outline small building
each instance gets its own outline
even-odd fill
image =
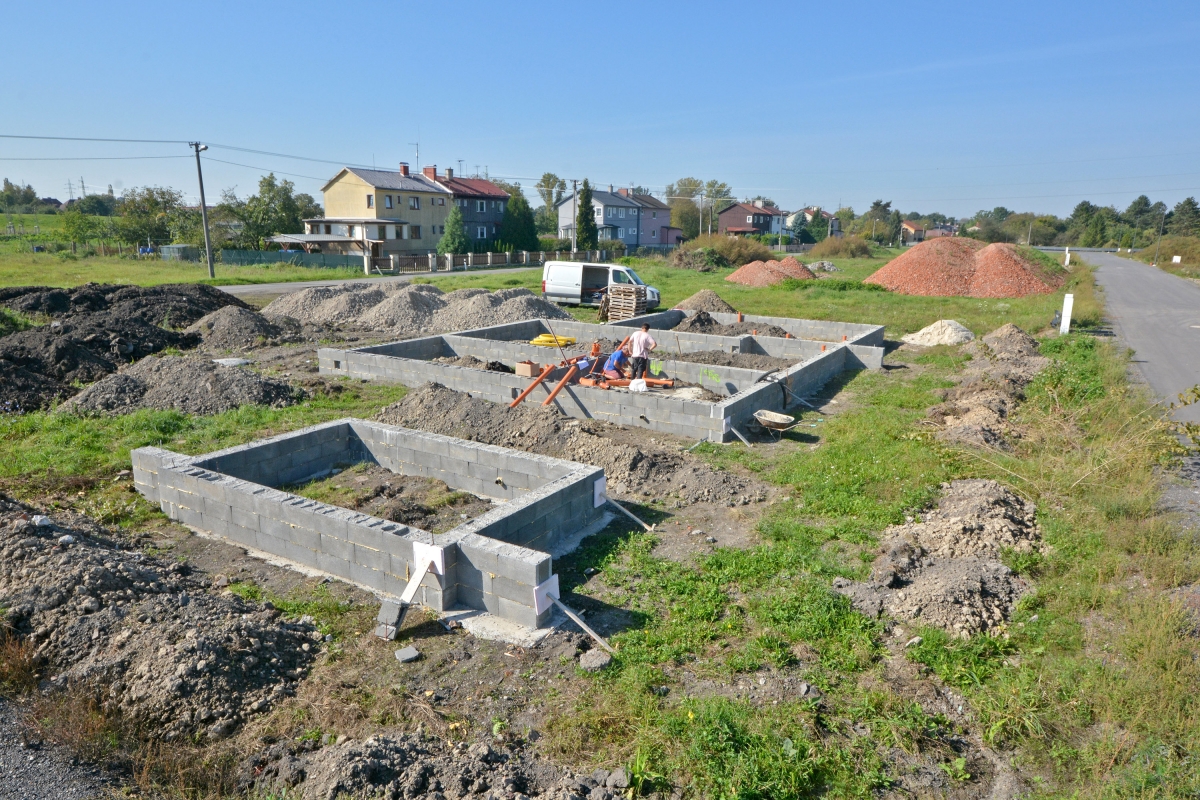
[[[940,224],[932,226],[925,231],[924,236],[925,240],[936,238],[950,237],[958,235],[958,225]]]
[[[782,233],[787,213],[777,208],[765,205],[762,201],[754,201],[750,203],[733,203],[718,211],[718,232],[722,234],[735,235],[774,235]]]
[[[924,241],[925,237],[925,231],[924,227],[921,223],[912,221],[904,220],[901,226],[901,242],[904,244],[914,244]]]
[[[844,235],[840,227],[840,219],[829,212],[815,206],[806,208],[789,214],[786,218],[786,226],[788,230],[794,230],[801,222],[812,229],[815,220],[819,220],[818,224],[824,226],[827,235],[836,238],[840,238]]]
[[[463,216],[466,236],[474,244],[479,245],[475,249],[490,247],[499,232],[510,194],[489,180],[477,178],[455,177],[453,169],[447,168],[444,176],[439,176],[436,165],[423,169],[424,176],[436,182],[452,194],[454,204],[458,206]]]

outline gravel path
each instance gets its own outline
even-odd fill
[[[21,714],[10,702],[0,700],[0,800],[80,800],[107,796],[105,779],[94,770],[82,765],[72,763],[73,759],[65,748],[44,743],[26,746],[22,737]]]

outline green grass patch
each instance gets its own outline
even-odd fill
[[[22,315],[4,308],[0,308],[0,337],[16,332],[34,327],[34,323],[30,320]]]

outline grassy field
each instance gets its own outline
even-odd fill
[[[1194,621],[1181,604],[1184,589],[1200,579],[1200,555],[1158,504],[1161,471],[1179,452],[1150,399],[1126,381],[1127,354],[1101,339],[1078,333],[1043,344],[1054,363],[1031,385],[1014,421],[1021,433],[1010,453],[943,446],[920,421],[962,365],[962,357],[952,348],[889,355],[890,370],[849,374],[841,387],[848,409],[789,446],[773,449],[703,445],[696,451],[716,465],[741,464],[783,489],[794,501],[774,505],[758,527],[763,543],[749,550],[721,549],[687,564],[654,556],[655,535],[616,524],[556,565],[568,590],[587,594],[581,569],[597,565],[611,594],[601,599],[632,611],[638,624],[614,638],[620,649],[613,669],[588,680],[582,698],[546,730],[545,749],[575,763],[631,763],[645,776],[666,775],[698,796],[752,798],[813,796],[868,797],[887,790],[908,753],[931,754],[964,792],[970,779],[948,743],[956,725],[927,713],[885,679],[889,657],[918,661],[966,698],[972,729],[1030,778],[1033,797],[1194,797],[1200,788],[1199,652]],[[1007,631],[962,642],[925,629],[922,643],[898,657],[888,652],[882,624],[859,615],[828,584],[837,576],[862,577],[882,529],[930,503],[943,481],[962,477],[993,477],[1036,504],[1048,553],[1009,564],[1034,584]],[[135,525],[159,513],[104,479],[127,467],[129,448],[151,443],[194,454],[349,414],[367,416],[405,393],[401,387],[345,382],[340,390],[287,409],[244,409],[204,419],[161,411],[90,420],[47,412],[0,419],[0,490],[73,506],[109,524]],[[712,288],[746,313],[885,322],[891,337],[948,316],[981,333],[1010,321],[1034,331],[1044,329],[1060,295],[997,301],[907,297],[863,288],[855,282],[879,264],[841,263],[843,282],[746,289],[723,282],[724,275],[683,272],[645,261],[635,265],[644,278],[663,290],[668,305],[702,288]],[[822,704],[796,699],[761,707],[741,698],[688,692],[688,676],[729,682],[764,665],[797,669],[826,695]],[[539,272],[436,277],[441,287],[537,285]],[[1071,274],[1078,321],[1099,322],[1102,310],[1086,265]]]

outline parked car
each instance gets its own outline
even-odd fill
[[[560,304],[597,306],[611,285],[635,285],[646,286],[646,306],[649,311],[660,304],[660,293],[656,288],[647,285],[632,268],[618,265],[557,261],[547,261],[543,269],[542,291],[546,300]]]

